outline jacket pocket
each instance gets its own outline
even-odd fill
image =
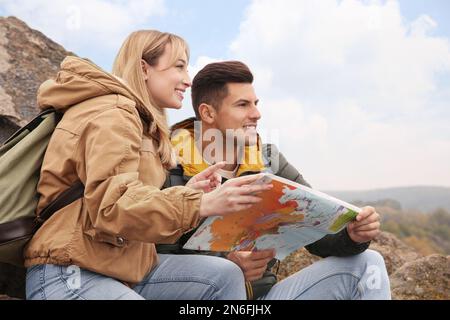
[[[125,247],[128,242],[124,237],[103,231],[95,229],[92,224],[88,215],[86,213],[83,220],[83,234],[91,239],[91,241],[109,244],[115,247]]]
[[[85,235],[89,236],[92,240],[97,242],[106,243],[115,247],[123,247],[127,246],[128,242],[125,238],[120,236],[121,235],[115,235],[99,231],[93,230],[95,229],[85,230],[84,233]]]

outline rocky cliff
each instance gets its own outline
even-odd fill
[[[35,99],[37,89],[42,82],[55,75],[60,63],[66,55],[73,55],[38,31],[32,30],[23,22],[13,17],[4,18],[0,17],[0,143],[19,127],[38,113]],[[422,256],[391,234],[384,232],[370,245],[372,249],[379,251],[384,256],[391,281],[391,287],[394,299],[450,299],[450,261],[448,256],[436,255]],[[13,297],[24,298],[24,269],[0,264],[0,299],[7,297],[3,294]],[[304,248],[287,257],[281,264],[278,271],[279,280],[311,264],[319,258],[308,253]]]
[[[412,299],[425,299],[429,300],[440,299],[446,300],[450,299],[450,256],[446,256],[437,254],[429,255],[424,257],[419,254],[412,248],[408,246],[391,233],[383,232],[371,243],[370,248],[379,252],[383,257],[385,261],[391,284],[392,298],[397,300]],[[301,249],[287,257],[280,265],[278,272],[279,281],[280,280],[311,264],[320,259],[320,258],[309,253],[305,249]]]
[[[36,102],[36,93],[40,84],[47,79],[55,75],[61,61],[68,55],[73,55],[58,44],[54,42],[41,33],[28,27],[25,23],[14,17],[0,17],[0,143],[21,126],[25,124],[38,113]]]

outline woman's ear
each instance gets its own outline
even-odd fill
[[[147,81],[149,76],[149,66],[147,62],[145,60],[141,59],[141,66],[143,74],[144,80],[145,81]]]
[[[216,115],[217,114],[215,108],[209,104],[203,103],[198,107],[198,112],[202,121],[204,121],[209,124],[211,124],[215,121]]]

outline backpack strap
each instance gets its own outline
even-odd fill
[[[187,183],[184,178],[184,172],[181,164],[178,164],[177,167],[170,169],[167,176],[164,184],[163,189],[176,186],[183,186]],[[169,254],[177,254],[184,253],[182,249],[182,245],[190,236],[196,229],[195,229],[190,232],[188,237],[182,242],[183,236],[174,243],[172,244],[156,244],[155,246],[158,253]]]
[[[183,186],[186,184],[187,180],[186,181],[183,174],[184,172],[182,166],[178,163],[177,167],[170,169],[168,173],[165,181],[162,188],[163,189],[175,186]]]
[[[38,114],[24,126],[20,128],[16,131],[6,140],[0,144],[0,146],[4,146],[6,145],[25,132],[30,132],[34,130],[41,123],[43,118],[44,118],[50,114],[54,113],[55,118],[55,122],[56,124],[62,119],[63,115],[63,113],[52,108],[50,108],[43,111]]]
[[[68,189],[63,192],[53,201],[44,208],[39,215],[35,220],[36,223],[36,227],[38,227],[44,223],[48,219],[57,211],[61,209],[69,204],[82,197],[84,193],[84,186],[81,181],[78,181]]]
[[[39,227],[57,211],[71,203],[80,198],[84,195],[84,186],[81,181],[77,181],[68,189],[64,191],[53,201],[46,206],[35,219],[35,230]],[[41,113],[40,115],[55,112],[55,122],[59,123],[63,117],[64,113],[58,111],[52,108],[50,108]]]
[[[35,218],[30,217],[21,218],[17,219],[4,223],[0,223],[0,245],[8,244],[8,243],[23,239],[26,239],[32,236],[35,229]]]
[[[184,171],[181,165],[177,165],[177,167],[171,170],[170,171],[169,176],[170,182],[170,186],[183,186],[185,185],[187,181],[185,181],[184,176]]]
[[[262,145],[262,156],[265,167],[264,173],[265,172],[275,174],[276,174],[275,170],[277,169],[273,167],[272,168],[272,164],[273,160],[276,164],[278,160],[278,150],[276,146],[272,144],[268,143]],[[274,148],[274,152],[272,151]]]

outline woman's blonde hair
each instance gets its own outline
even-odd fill
[[[172,167],[175,163],[172,146],[170,140],[170,135],[165,111],[156,105],[147,88],[143,75],[141,60],[145,60],[149,65],[153,66],[157,64],[159,58],[164,52],[166,44],[170,44],[172,48],[172,53],[170,66],[173,64],[185,53],[189,60],[189,49],[187,43],[179,36],[169,33],[162,32],[154,30],[143,30],[134,32],[128,36],[119,51],[114,62],[112,73],[117,76],[123,79],[127,84],[139,97],[144,104],[149,114],[151,122],[149,126],[149,134],[158,142],[158,151],[163,165],[166,169]]]

